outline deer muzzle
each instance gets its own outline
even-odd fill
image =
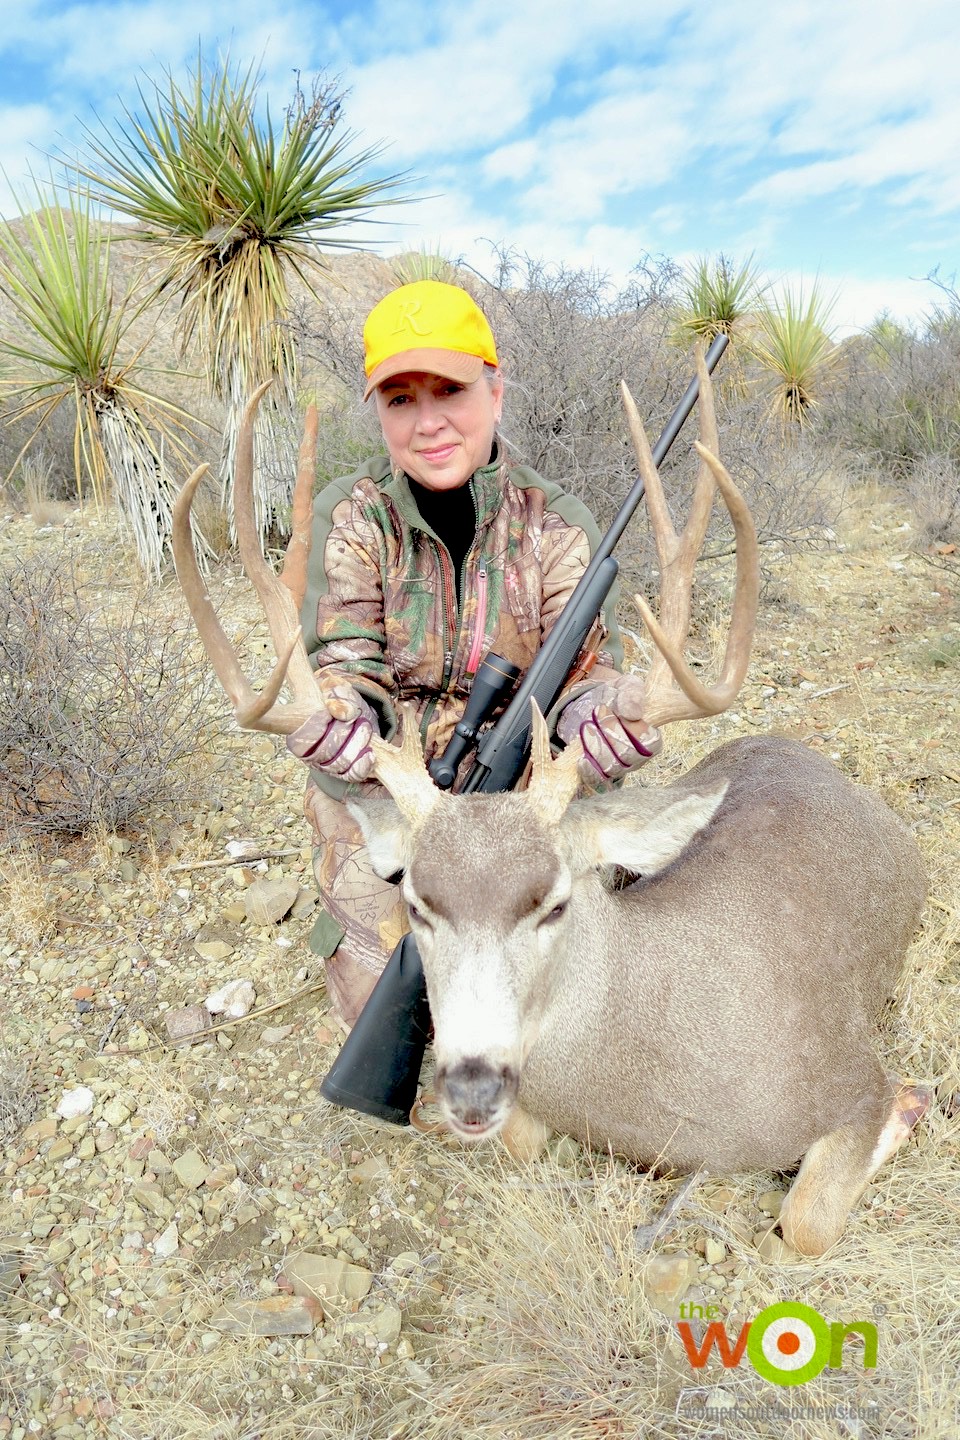
[[[516,1099],[519,1085],[519,1073],[509,1065],[498,1067],[483,1059],[471,1057],[459,1060],[450,1069],[442,1066],[437,1070],[435,1086],[451,1128],[463,1138],[475,1140],[494,1134],[505,1122]]]

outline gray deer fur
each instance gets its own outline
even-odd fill
[[[898,977],[926,893],[923,869],[911,832],[874,794],[844,778],[830,763],[795,741],[761,737],[726,743],[668,788],[632,785],[617,792],[572,801],[558,824],[543,821],[527,794],[440,796],[421,825],[411,825],[389,798],[350,806],[363,828],[374,865],[384,876],[404,870],[403,890],[422,957],[434,1022],[438,1090],[452,1128],[468,1138],[495,1133],[506,1122],[523,1143],[555,1129],[652,1167],[716,1172],[792,1168],[807,1157],[783,1211],[783,1231],[796,1250],[818,1255],[838,1238],[849,1211],[882,1161],[905,1139],[924,1102],[913,1091],[900,1101],[874,1050],[877,1021]],[[612,864],[640,874],[626,889],[608,888]]]

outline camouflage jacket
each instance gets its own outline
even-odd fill
[[[450,552],[421,517],[405,475],[393,473],[388,459],[380,456],[351,477],[327,485],[315,502],[309,576],[302,616],[306,646],[315,668],[330,667],[347,677],[378,711],[381,733],[389,739],[397,728],[397,704],[412,701],[418,714],[426,759],[443,750],[463,710],[475,670],[490,649],[526,670],[579,580],[600,534],[585,505],[527,468],[496,459],[469,480],[477,519],[476,532],[461,569],[459,604]],[[600,659],[603,667],[618,667],[623,659],[610,600],[605,617],[609,633]],[[339,798],[360,788],[314,770],[312,779],[328,794]]]

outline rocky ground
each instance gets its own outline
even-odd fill
[[[523,1170],[493,1148],[464,1153],[446,1137],[378,1127],[326,1106],[317,1089],[340,1043],[309,942],[313,903],[298,767],[274,741],[225,733],[208,759],[199,802],[151,815],[148,828],[3,853],[7,895],[0,919],[0,1325],[3,1329],[0,1437],[244,1437],[575,1437],[651,1435],[956,1436],[960,1267],[959,1104],[960,896],[954,860],[960,835],[960,615],[953,557],[916,554],[905,518],[875,496],[863,501],[841,547],[793,559],[773,558],[752,673],[735,713],[669,738],[659,773],[671,776],[722,736],[778,730],[824,750],[846,773],[876,787],[913,828],[931,871],[931,899],[887,1040],[892,1069],[933,1086],[937,1100],[915,1143],[881,1174],[834,1254],[812,1264],[787,1253],[773,1231],[783,1177],[734,1175],[685,1190],[559,1139],[545,1160]],[[673,1325],[680,1303],[715,1304],[730,1323],[780,1299],[801,1300],[829,1316],[876,1320],[881,1362],[869,1372],[852,1360],[803,1387],[802,1400],[825,1414],[785,1417],[769,1408],[798,1397],[762,1381],[751,1368],[690,1370]],[[219,575],[213,588],[248,655],[261,650],[260,628],[237,577]],[[19,550],[51,543],[26,517],[7,520],[2,545]],[[239,1019],[225,1017],[216,992],[243,980]],[[180,1046],[170,1036],[212,1022],[218,1027]],[[702,645],[722,624],[703,611]],[[156,600],[184,623],[169,591]],[[72,522],[83,545],[93,522]]]

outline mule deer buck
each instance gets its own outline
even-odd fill
[[[883,803],[798,743],[776,738],[739,739],[721,746],[677,782],[661,789],[641,784],[579,799],[576,747],[552,759],[544,722],[537,716],[531,779],[524,793],[450,795],[432,785],[412,723],[399,748],[375,739],[376,775],[388,793],[352,803],[378,873],[403,872],[402,891],[423,961],[435,1030],[436,1086],[449,1126],[467,1140],[503,1132],[513,1153],[533,1153],[553,1129],[666,1171],[799,1170],[782,1207],[781,1228],[789,1246],[819,1256],[840,1237],[850,1209],[926,1108],[926,1095],[887,1078],[873,1046],[877,1019],[897,979],[926,892],[921,863],[909,830]],[[658,650],[646,676],[649,722],[658,725],[720,712],[733,702],[746,672],[757,603],[757,544],[747,506],[719,461],[707,376],[701,370],[701,464],[688,524],[677,537],[636,411],[624,394],[661,567],[660,620],[636,599]],[[294,533],[282,579],[262,558],[252,519],[252,420],[260,391],[248,408],[239,448],[235,502],[242,561],[264,604],[279,661],[261,696],[249,686],[204,590],[190,545],[189,508],[199,471],[177,501],[174,541],[178,572],[208,654],[243,726],[284,734],[293,731],[314,709],[317,683],[298,637],[315,430],[309,415],[301,454]],[[696,678],[681,655],[689,626],[693,574],[717,486],[733,519],[737,540],[737,587],[721,682],[710,690]],[[277,701],[284,676],[290,680],[293,703]],[[611,866],[631,875],[627,884],[611,884]]]

